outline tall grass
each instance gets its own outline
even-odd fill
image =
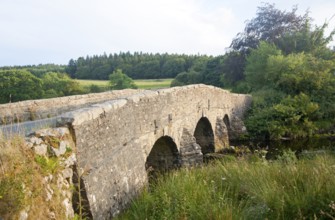
[[[129,209],[118,218],[121,219],[314,219],[318,218],[325,219],[335,219],[335,157],[331,155],[321,155],[312,159],[294,160],[282,160],[274,162],[268,162],[251,156],[251,158],[222,160],[214,162],[204,167],[185,169],[170,173],[157,179],[156,183],[142,193],[139,198],[135,200]]]

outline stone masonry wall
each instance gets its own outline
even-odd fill
[[[156,140],[163,136],[170,136],[177,146],[183,165],[190,165],[199,163],[202,159],[201,149],[193,136],[197,123],[202,117],[206,117],[210,122],[215,136],[216,150],[220,150],[224,142],[220,138],[220,133],[223,129],[221,125],[224,117],[229,116],[231,127],[238,132],[244,130],[241,120],[251,101],[251,96],[245,95],[233,94],[227,91],[210,86],[200,85],[189,85],[191,86],[169,88],[155,91],[139,91],[135,94],[118,98],[63,114],[59,120],[59,124],[69,126],[75,136],[77,151],[77,163],[83,174],[82,178],[90,208],[91,213],[94,219],[108,219],[118,214],[148,182],[145,164],[147,158]]]
[[[137,90],[128,89],[124,90],[111,91],[100,93],[94,93],[83,95],[79,95],[63,97],[47,99],[35,100],[31,100],[12,103],[4,104],[0,104],[0,125],[7,124],[14,122],[18,122],[30,121],[47,118],[53,117],[66,112],[81,108],[86,107],[92,104],[102,102],[108,100],[120,98],[135,94],[143,90]]]

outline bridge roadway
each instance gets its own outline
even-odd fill
[[[29,121],[18,123],[14,123],[7,125],[0,125],[0,133],[6,137],[10,137],[16,134],[23,136],[27,136],[35,131],[45,128],[53,128],[57,126],[57,117],[53,117],[51,118],[41,119],[33,121]]]

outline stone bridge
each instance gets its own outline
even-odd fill
[[[80,104],[81,108],[61,114],[57,119],[59,126],[67,126],[70,130],[76,146],[77,166],[81,172],[82,185],[90,214],[95,219],[108,219],[118,214],[142,188],[148,185],[148,174],[152,171],[162,171],[177,167],[197,165],[202,163],[204,154],[218,151],[229,145],[229,139],[237,138],[241,133],[246,132],[242,121],[243,115],[251,103],[251,97],[247,95],[235,94],[215,87],[203,85],[192,85],[158,90],[127,90],[126,94],[115,95],[105,99],[101,98],[98,103],[87,105]]]

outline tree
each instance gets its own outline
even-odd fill
[[[221,79],[220,79],[224,87],[232,87],[236,86],[237,82],[238,82],[244,79],[244,70],[246,61],[245,56],[240,52],[236,51],[232,50],[234,51],[231,51],[225,55],[225,59],[223,63]]]
[[[293,33],[300,32],[311,19],[307,11],[303,16],[296,15],[297,8],[295,5],[290,12],[283,11],[276,9],[274,4],[264,3],[258,9],[255,18],[251,19],[246,25],[244,32],[238,34],[233,40],[231,44],[231,48],[238,51],[245,52],[252,48],[256,48],[260,41],[264,41],[277,44],[278,40],[282,38],[285,35]]]
[[[203,83],[220,87],[222,86],[221,77],[221,76],[223,72],[223,68],[224,60],[225,60],[224,56],[218,56],[216,57],[211,59],[207,61],[206,67],[204,71],[203,72],[203,76],[204,78]]]
[[[43,95],[42,80],[38,78],[26,70],[9,69],[11,70],[4,70],[0,71],[0,103],[4,103],[13,102],[31,99],[40,99]]]
[[[183,72],[185,69],[185,60],[182,58],[173,58],[168,60],[167,60],[162,67],[162,73],[164,77],[164,78],[175,77],[176,75],[177,74]]]
[[[113,72],[113,73],[109,75],[109,81],[111,89],[118,90],[129,88],[133,88],[133,89],[137,88],[137,87],[131,78],[126,75],[121,71],[123,70],[118,69]]]
[[[200,73],[192,70],[188,72],[183,72],[178,74],[175,79],[171,82],[171,87],[178,86],[188,85],[191,84],[195,84],[203,82],[203,75]]]
[[[224,65],[224,73],[222,80],[225,84],[232,85],[238,85],[238,81],[244,79],[244,70],[246,63],[246,58],[250,53],[252,49],[256,49],[262,40],[263,41],[276,45],[279,49],[283,49],[285,46],[285,41],[281,40],[285,37],[297,36],[304,30],[306,31],[311,20],[307,11],[303,16],[296,15],[297,7],[293,7],[291,11],[287,12],[276,9],[274,4],[264,3],[257,9],[256,17],[247,22],[246,26],[243,32],[237,34],[237,35],[233,40],[230,46],[232,50],[228,55],[226,62]]]
[[[327,48],[327,46],[332,40],[335,33],[335,29],[331,31],[329,35],[325,37],[325,31],[329,24],[325,23],[321,26],[312,27],[310,20],[306,20],[305,23],[299,31],[284,33],[284,35],[279,38],[276,43],[278,47],[282,50],[284,54],[297,53],[305,52],[306,53],[311,53],[315,55],[320,55],[329,54],[330,49]]]
[[[71,58],[68,64],[68,65],[65,70],[67,74],[68,74],[72,77],[70,78],[75,78],[76,76],[75,74],[77,70],[77,66],[76,61],[75,61],[72,59]]]
[[[264,42],[260,42],[260,44],[257,49],[252,49],[250,55],[248,56],[246,60],[245,75],[245,79],[252,89],[253,90],[257,90],[265,86],[266,86],[270,87],[274,85],[274,83],[272,79],[274,77],[270,76],[269,77],[269,72],[267,72],[267,67],[268,67],[267,63],[270,56],[276,56],[281,54],[281,51],[277,49],[275,45],[274,44],[270,44],[263,41]]]
[[[65,73],[61,73],[49,72],[42,77],[43,84],[43,88],[45,92],[44,98],[49,98],[65,96],[79,94],[83,93],[83,92],[78,82],[77,82],[73,80],[67,75]]]

